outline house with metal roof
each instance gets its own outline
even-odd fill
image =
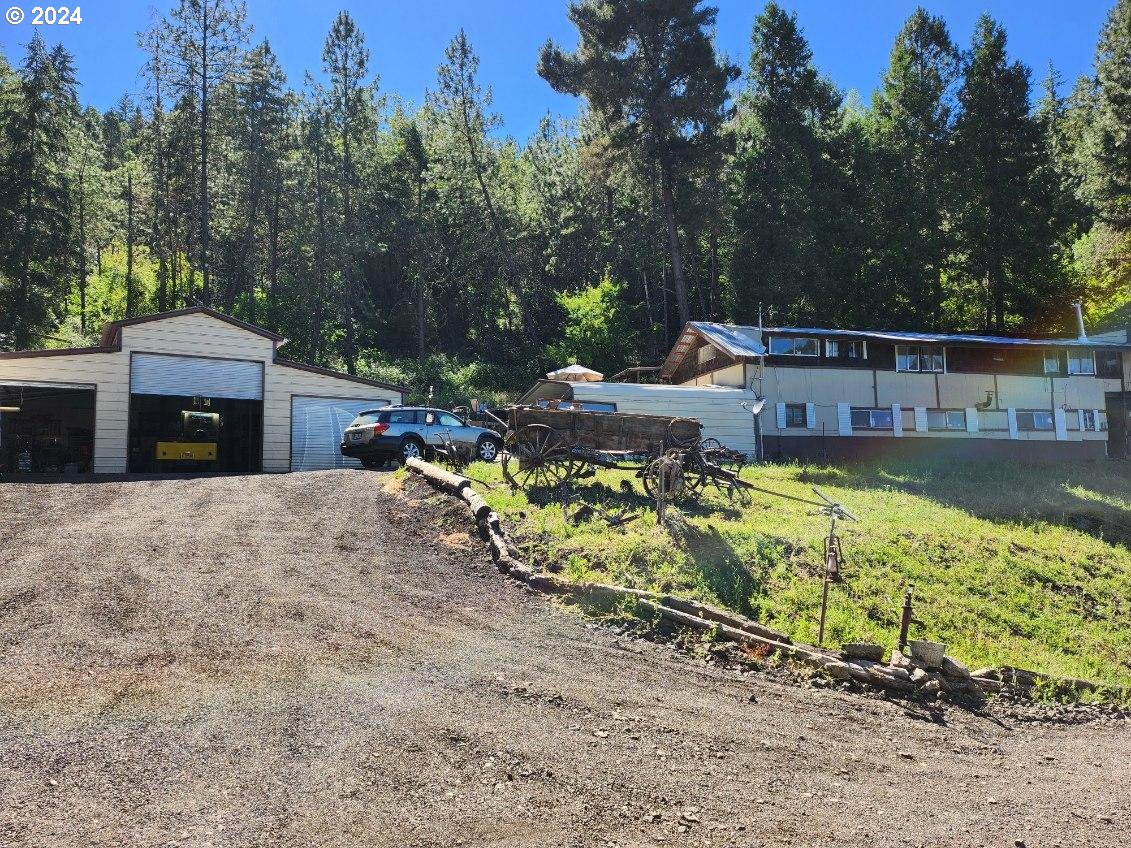
[[[986,335],[791,327],[755,327],[691,321],[684,328],[660,370],[663,381],[676,386],[728,386],[744,388],[759,398],[762,411],[753,421],[759,452],[767,458],[844,458],[896,453],[908,455],[940,454],[994,457],[1092,459],[1108,456],[1128,459],[1131,419],[1131,334],[1121,331],[1088,337],[1080,320],[1076,338],[1017,338]]]

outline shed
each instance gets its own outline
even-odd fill
[[[570,400],[592,411],[625,412],[697,419],[703,426],[703,438],[717,438],[727,448],[753,456],[757,453],[754,421],[750,408],[757,399],[752,391],[740,388],[708,385],[690,386],[597,382],[572,382],[541,380],[517,401],[521,404],[534,404],[541,400]]]
[[[358,462],[339,455],[341,433],[359,411],[403,402],[405,388],[285,359],[278,354],[287,341],[281,336],[206,307],[192,307],[109,323],[96,347],[0,352],[0,471],[49,472],[141,473],[178,471],[273,472],[354,466]]]

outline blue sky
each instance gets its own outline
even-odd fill
[[[566,18],[566,0],[369,0],[365,2],[313,2],[309,0],[247,0],[255,40],[268,37],[293,85],[299,85],[306,70],[320,70],[322,41],[338,8],[349,8],[366,36],[373,70],[381,76],[381,90],[417,103],[432,83],[445,46],[459,28],[464,26],[481,59],[481,81],[494,90],[496,110],[503,115],[505,133],[524,140],[546,112],[569,117],[577,113],[577,101],[554,93],[534,72],[538,50],[547,37],[571,47],[577,38]],[[1035,81],[1040,81],[1050,59],[1070,84],[1078,75],[1090,71],[1097,35],[1113,1],[1077,0],[926,0],[925,7],[947,19],[953,39],[967,47],[977,16],[987,11],[1006,27],[1011,55],[1032,67]],[[796,11],[820,69],[845,90],[855,89],[867,100],[885,68],[893,39],[917,3],[900,0],[779,0],[784,7]],[[122,0],[87,0],[81,2],[82,24],[39,28],[48,42],[63,41],[76,56],[83,103],[106,108],[124,94],[141,88],[135,33],[146,26],[155,11],[170,7],[168,0],[151,3]],[[718,0],[718,47],[745,66],[752,23],[761,0]],[[0,44],[10,61],[18,62],[33,27],[26,21],[16,26],[0,20]],[[27,13],[43,0],[3,0],[4,9],[17,4]]]

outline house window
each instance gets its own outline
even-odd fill
[[[1068,354],[1068,373],[1071,375],[1095,375],[1095,359],[1094,354],[1090,351],[1082,352],[1070,351]]]
[[[785,404],[785,426],[788,428],[806,428],[807,424],[806,409],[805,404]]]
[[[828,340],[826,343],[826,357],[831,358],[855,360],[866,359],[867,355],[866,342],[862,341],[840,341]]]
[[[1018,430],[1027,431],[1050,431],[1054,430],[1054,417],[1052,411],[1017,411],[1016,416]]]
[[[851,423],[854,430],[859,429],[864,430],[868,429],[877,430],[893,430],[893,411],[889,408],[881,409],[851,408]]]
[[[965,431],[967,426],[965,410],[954,410],[930,409],[927,412],[927,420],[928,430],[940,430]]]
[[[1096,411],[1092,409],[1086,409],[1082,410],[1083,415],[1084,431],[1096,431]]]
[[[769,354],[774,355],[801,356],[810,356],[815,357],[819,355],[819,346],[816,338],[799,338],[771,337],[769,344]]]
[[[1043,370],[1045,375],[1055,375],[1061,373],[1061,363],[1058,351],[1045,350],[1043,354]]]
[[[1096,354],[1097,375],[1106,378],[1118,379],[1122,377],[1121,356],[1118,351],[1101,351]]]
[[[942,373],[945,369],[945,360],[943,348],[939,346],[919,345],[896,345],[896,370],[903,372],[933,372]]]

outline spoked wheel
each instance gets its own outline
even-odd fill
[[[642,480],[643,486],[648,496],[658,501],[662,496],[665,501],[671,501],[684,493],[687,479],[682,462],[676,452],[672,452],[652,461],[645,469]]]
[[[508,438],[505,451],[501,455],[503,476],[513,489],[523,488],[526,492],[539,487],[554,488],[568,481],[576,470],[568,445],[556,431],[544,425],[531,424],[524,426]]]

